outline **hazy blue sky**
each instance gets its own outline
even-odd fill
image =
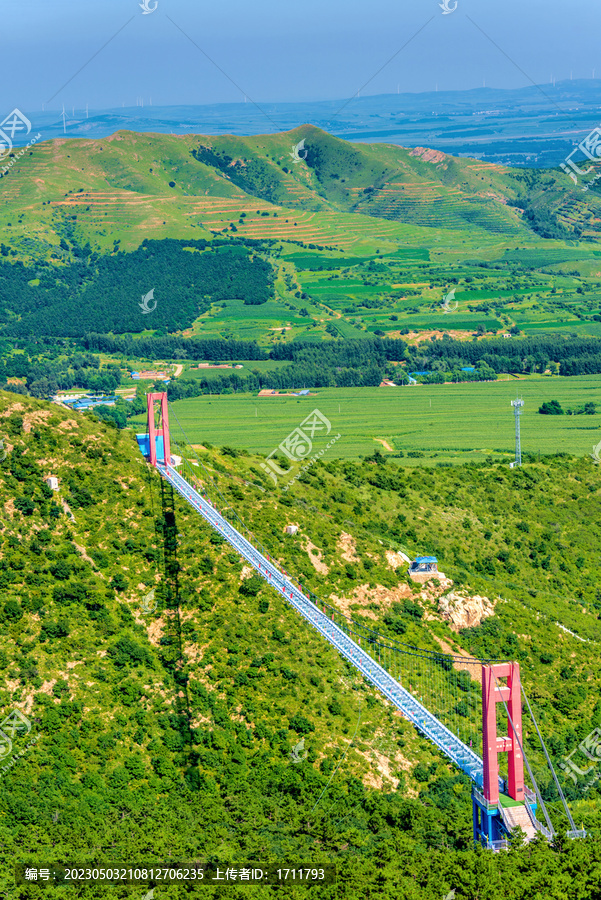
[[[517,87],[530,82],[509,58],[537,83],[548,83],[552,75],[560,79],[591,77],[594,67],[601,78],[599,47],[601,4],[588,0],[459,0],[456,12],[444,16],[437,0],[217,0],[159,0],[156,11],[145,16],[136,0],[2,0],[2,78],[0,82],[0,112],[15,107],[30,111],[67,106],[98,108],[135,104],[137,96],[156,105],[241,101],[243,94],[190,42],[189,37],[246,93],[257,102],[344,98],[354,95],[399,49],[400,53],[366,86],[365,93],[412,92],[480,87]],[[403,45],[421,28],[421,32],[402,50]]]

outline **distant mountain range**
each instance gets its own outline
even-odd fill
[[[601,119],[601,80],[569,80],[553,84],[530,86],[515,90],[483,88],[466,91],[444,91],[380,95],[328,101],[295,103],[244,103],[197,106],[127,107],[99,111],[65,110],[65,118],[55,110],[39,112],[23,111],[32,122],[32,129],[46,140],[65,137],[94,139],[105,137],[119,130],[172,134],[255,135],[287,131],[308,122],[346,140],[362,142],[388,142],[406,147],[427,146],[457,156],[466,156],[514,166],[551,167],[559,164],[581,138],[593,129]],[[28,137],[14,138],[14,145],[26,144]]]

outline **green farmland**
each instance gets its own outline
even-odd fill
[[[196,444],[226,445],[268,455],[316,407],[332,422],[331,436],[342,435],[328,453],[341,458],[354,458],[372,453],[377,447],[384,453],[390,453],[378,439],[387,442],[395,456],[402,450],[401,465],[434,465],[441,462],[457,463],[482,460],[489,456],[511,460],[514,446],[514,421],[510,404],[518,390],[525,403],[521,424],[523,452],[548,454],[560,452],[586,457],[601,439],[601,415],[578,415],[544,416],[536,412],[543,401],[557,399],[564,409],[580,407],[589,402],[596,403],[601,411],[601,375],[566,378],[535,377],[485,383],[428,385],[400,388],[329,388],[313,391],[309,397],[259,397],[247,394],[198,397],[174,402],[173,409],[189,440]],[[325,447],[329,438],[320,438],[315,449]],[[421,456],[408,456],[408,452],[425,454]]]

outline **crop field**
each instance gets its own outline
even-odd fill
[[[480,267],[467,258],[451,264],[446,251],[437,251],[435,260],[424,255],[420,260],[408,255],[403,259],[391,254],[366,258],[348,257],[346,268],[341,259],[319,254],[290,254],[285,257],[287,267],[294,263],[294,282],[303,292],[303,304],[316,319],[315,305],[333,316],[339,334],[351,334],[349,327],[364,333],[397,334],[403,330],[446,330],[468,334],[483,326],[488,331],[501,331],[516,326],[527,335],[570,330],[581,335],[598,336],[601,332],[597,318],[601,313],[601,282],[594,250],[550,247],[547,255],[540,249],[507,249],[501,258],[508,268],[492,272],[489,266],[490,251],[466,250],[464,255],[478,253],[484,261]],[[442,309],[443,297],[453,287],[456,307],[446,312]],[[557,267],[553,272],[536,270],[544,258]],[[570,266],[585,263],[592,268],[586,275]],[[281,297],[296,307],[297,301],[291,293]]]
[[[535,268],[568,262],[578,262],[592,257],[601,257],[601,251],[584,249],[558,248],[525,249],[507,250],[503,257],[503,261],[512,262]]]
[[[289,361],[269,360],[264,360],[238,361],[233,361],[226,364],[230,368],[217,368],[214,363],[210,363],[211,368],[197,368],[195,364],[187,369],[185,373],[187,379],[201,379],[215,377],[232,372],[232,367],[240,364],[244,367],[237,371],[241,374],[246,374],[250,371],[255,370],[262,373],[275,371],[289,365]]]
[[[324,254],[316,254],[293,252],[288,252],[285,257],[286,261],[293,262],[299,269],[310,270],[332,270],[357,265],[366,262],[369,258],[348,256],[342,257],[334,257]],[[428,262],[430,258],[430,250],[425,247],[406,247],[389,254],[381,254],[380,259],[385,262],[414,261]]]
[[[206,314],[197,319],[191,333],[215,337],[227,337],[234,336],[239,339],[266,341],[277,332],[280,336],[284,329],[289,338],[301,336],[305,338],[305,332],[313,327],[313,318],[300,316],[292,304],[286,305],[278,300],[259,305],[246,305],[238,299],[233,299],[213,308]]]
[[[510,403],[518,391],[524,402],[521,428],[523,452],[548,453],[562,452],[586,457],[601,440],[601,375],[566,378],[535,376],[488,383],[425,385],[403,388],[331,388],[314,390],[309,397],[259,397],[247,394],[203,397],[178,401],[173,404],[174,412],[191,442],[197,444],[227,445],[268,455],[316,407],[331,421],[331,436],[342,435],[327,454],[341,458],[354,458],[372,453],[376,449],[387,454],[405,453],[398,461],[401,465],[434,465],[438,462],[457,463],[482,460],[489,457],[512,459],[514,444],[514,419]],[[580,407],[589,402],[597,403],[600,413],[596,415],[545,416],[536,412],[542,402],[557,399],[564,409]],[[330,438],[322,437],[316,444],[316,449],[324,448]],[[409,457],[410,452],[424,455]]]
[[[470,331],[482,324],[489,330],[501,328],[501,324],[497,319],[489,316],[481,315],[476,316],[468,314],[462,315],[458,313],[453,316],[444,312],[441,307],[432,313],[420,314],[411,314],[403,320],[402,324],[414,330],[449,329]],[[366,324],[369,331],[381,330],[385,323],[381,312],[378,314],[362,314],[362,321]],[[398,331],[399,323],[392,327],[387,323],[387,331]]]

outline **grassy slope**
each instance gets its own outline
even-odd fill
[[[202,237],[237,220],[240,210],[249,213],[249,221],[239,230],[253,237],[286,237],[332,243],[348,249],[353,243],[377,240],[386,247],[386,240],[428,243],[436,226],[436,242],[447,247],[465,238],[478,237],[478,244],[513,236],[527,241],[532,233],[521,222],[519,213],[506,205],[526,191],[536,202],[558,207],[571,201],[572,189],[552,174],[547,177],[548,184],[527,189],[515,181],[509,169],[430,152],[410,151],[391,145],[352,145],[308,125],[284,134],[253,137],[174,136],[120,132],[101,140],[59,140],[41,144],[0,181],[3,202],[0,223],[3,235],[20,244],[22,253],[50,250],[67,224],[74,225],[78,237],[106,250],[120,237],[123,249],[132,249],[145,237]],[[289,150],[303,136],[309,153],[306,163],[292,163]],[[208,163],[197,161],[190,153],[202,146],[212,151]],[[256,210],[278,212],[278,219],[255,216]],[[596,196],[588,193],[585,206],[595,212]],[[373,217],[380,219],[375,229]]]
[[[159,587],[157,613],[146,617],[140,601],[160,579],[153,556],[156,545],[152,511],[158,513],[158,485],[149,486],[144,463],[130,437],[82,417],[75,419],[48,404],[3,395],[0,406],[7,454],[0,473],[4,517],[2,533],[3,622],[0,661],[5,673],[1,704],[5,715],[16,707],[28,714],[39,742],[4,779],[2,839],[5,847],[53,860],[161,859],[173,850],[180,858],[233,857],[242,850],[249,856],[277,859],[283,842],[295,856],[316,858],[322,818],[316,813],[312,838],[302,823],[359,723],[356,746],[334,783],[338,792],[352,776],[388,790],[406,778],[408,793],[416,795],[409,769],[419,760],[442,774],[449,769],[408,725],[390,711],[316,635],[299,627],[295,614],[265,589],[257,598],[238,594],[242,566],[237,556],[211,541],[212,533],[187,508],[178,507],[182,626],[192,714],[192,744],[178,712],[171,657],[172,637]],[[52,518],[49,499],[42,495],[42,477],[51,472],[59,477],[62,497],[71,505],[76,522]],[[288,754],[301,737],[288,724],[300,711],[312,726],[305,743],[310,757],[302,777],[290,764]],[[312,802],[304,809],[287,797],[286,780],[305,778]],[[261,826],[235,824],[246,802]],[[14,498],[32,497],[34,512],[27,516],[14,509]],[[55,586],[76,590],[71,599],[54,596]],[[270,609],[260,614],[257,602],[267,597]],[[114,576],[125,578],[117,591],[110,585]],[[66,485],[71,478],[83,508]],[[326,796],[328,809],[337,795]],[[328,709],[338,699],[335,715]],[[257,789],[264,795],[258,808]],[[77,584],[86,586],[77,598]]]

